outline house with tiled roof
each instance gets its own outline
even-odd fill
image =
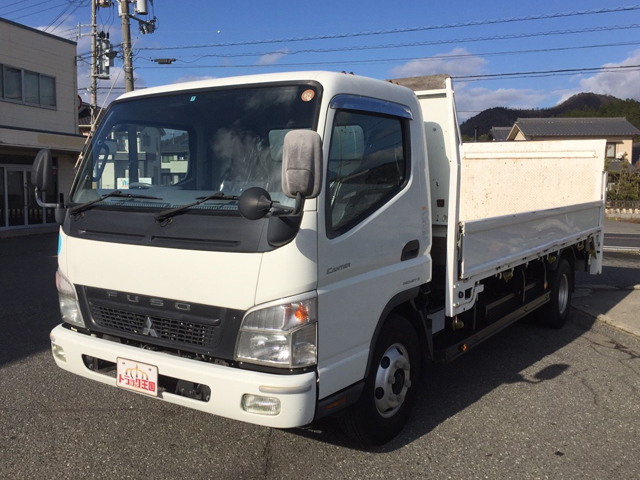
[[[637,158],[632,156],[633,137],[640,135],[640,130],[635,127],[624,118],[583,118],[519,118],[510,130],[506,140],[513,141],[527,141],[574,139],[607,139],[606,157],[610,159],[625,159],[637,163]]]
[[[512,127],[492,127],[489,132],[487,138],[488,141],[506,141]]]

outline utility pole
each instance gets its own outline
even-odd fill
[[[97,113],[97,65],[96,50],[97,28],[97,22],[96,18],[97,8],[97,0],[91,0],[91,64],[90,85],[91,103],[90,107],[91,115],[91,124],[95,124]]]
[[[124,64],[125,84],[125,88],[126,92],[130,92],[134,90],[134,84],[133,71],[131,42],[129,12],[129,4],[128,0],[119,0],[120,6],[120,15],[122,22],[122,28],[123,40],[122,44]]]

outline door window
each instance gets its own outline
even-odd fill
[[[7,227],[19,227],[29,225],[38,225],[55,222],[55,208],[45,209],[39,206],[35,199],[35,189],[31,182],[30,169],[16,165],[7,167],[0,167],[0,228]],[[46,203],[55,203],[57,199],[57,188],[53,191],[47,192],[45,199]],[[54,166],[54,182],[57,186],[57,170]]]
[[[405,120],[399,118],[365,113],[340,110],[335,115],[330,151],[327,196],[327,231],[330,238],[338,236],[354,227],[378,209],[404,187],[408,178],[410,162],[407,157]]]
[[[7,189],[9,221],[9,226],[25,225],[25,209],[24,176],[23,171],[19,170],[16,171],[10,170],[7,173]]]

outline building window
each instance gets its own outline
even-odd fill
[[[614,143],[607,143],[606,146],[606,158],[616,158],[616,144]]]
[[[32,104],[40,104],[40,97],[39,76],[36,72],[24,71],[24,102]]]
[[[3,66],[3,97],[6,99],[21,101],[22,99],[22,70],[6,66]]]
[[[52,77],[44,75],[40,75],[40,105],[50,107],[56,107],[56,90],[55,79]]]
[[[55,78],[35,72],[20,69],[4,65],[0,65],[0,98],[24,103],[25,104],[46,107],[56,107],[56,97]]]

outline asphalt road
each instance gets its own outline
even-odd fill
[[[423,377],[418,402],[407,430],[387,446],[366,450],[345,440],[334,421],[328,420],[310,429],[281,431],[239,423],[174,406],[76,377],[56,368],[49,352],[48,331],[58,322],[57,303],[54,285],[56,235],[44,235],[0,241],[0,321],[4,328],[0,341],[0,468],[2,478],[213,478],[218,479],[473,478],[568,478],[618,479],[640,477],[640,341],[576,313],[562,331],[544,330],[525,318],[451,364],[432,366]],[[631,271],[637,266],[620,256],[610,268]]]
[[[605,227],[604,244],[606,251],[624,250],[628,252],[640,252],[640,224],[621,220],[617,221],[612,219],[606,219],[604,223]]]
[[[640,234],[605,234],[604,245],[607,247],[632,248],[640,250]]]

